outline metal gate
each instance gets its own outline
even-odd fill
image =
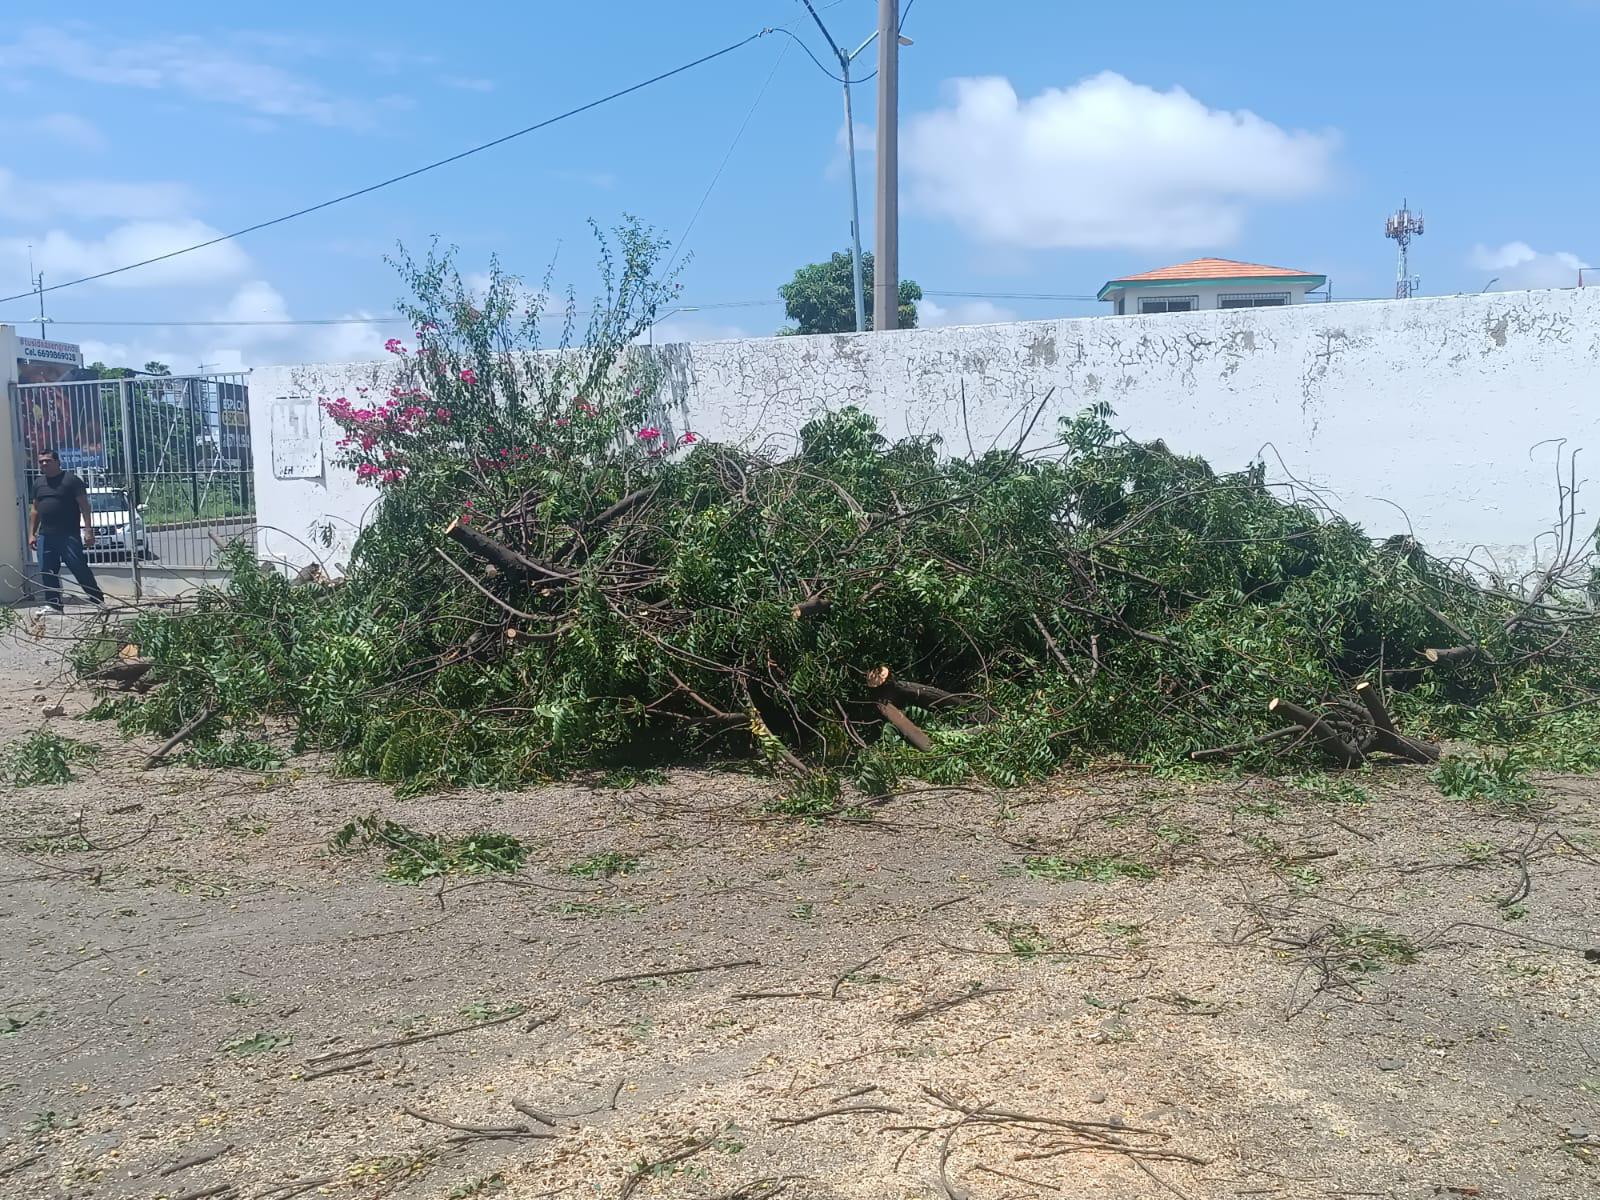
[[[14,385],[12,409],[25,521],[42,451],[56,450],[64,469],[77,473],[88,486],[97,541],[89,556],[97,574],[126,572],[136,597],[152,575],[192,577],[217,568],[220,553],[232,540],[254,536],[255,504],[246,374],[231,373],[182,376],[134,376],[128,378]]]

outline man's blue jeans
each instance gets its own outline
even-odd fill
[[[64,562],[92,602],[99,604],[104,603],[104,595],[89,567],[81,537],[76,531],[69,534],[53,534],[40,530],[37,535],[38,557],[45,603],[59,611],[64,608],[60,580],[60,568]]]

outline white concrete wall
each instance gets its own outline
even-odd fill
[[[1376,537],[1411,530],[1437,553],[1466,554],[1504,570],[1524,569],[1558,514],[1554,467],[1560,448],[1600,447],[1600,288],[1143,316],[1089,318],[864,334],[701,343],[656,348],[666,371],[664,403],[675,427],[782,452],[815,413],[854,403],[876,414],[889,436],[939,434],[953,454],[1013,443],[1030,412],[1049,396],[1030,441],[1037,446],[1053,441],[1056,420],[1102,399],[1115,406],[1117,424],[1142,441],[1160,437],[1177,452],[1204,454],[1218,470],[1238,469],[1263,456],[1277,479],[1304,479]],[[260,518],[286,532],[262,534],[262,551],[298,565],[310,559],[294,542],[331,517],[336,535],[329,562],[342,562],[373,493],[328,466],[337,432],[325,422],[321,473],[313,479],[273,478],[272,411],[293,396],[352,394],[357,383],[387,390],[384,365],[257,369],[251,381]]]
[[[0,433],[0,479],[10,483],[0,483],[0,542],[0,564],[5,564],[5,569],[0,569],[0,604],[14,604],[25,594],[27,573],[26,510],[18,480],[27,463],[18,456],[17,437]],[[0,394],[12,411],[6,430],[13,431],[18,427],[11,395],[11,386],[16,382],[20,343],[14,327],[0,324]]]

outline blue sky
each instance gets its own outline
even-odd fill
[[[1323,5],[914,1],[902,57],[902,273],[936,292],[1092,294],[1106,278],[1210,253],[1330,274],[1336,298],[1389,294],[1395,269],[1382,218],[1407,195],[1429,221],[1412,259],[1424,293],[1575,284],[1578,263],[1600,262],[1600,157],[1592,153],[1593,65],[1581,61],[1600,41],[1600,4],[1589,0]],[[28,242],[51,284],[289,211],[494,137],[777,24],[824,50],[799,0],[567,3],[280,3],[244,7],[182,1],[148,5],[76,3],[71,19],[36,19],[12,5],[0,38],[0,99],[7,129],[0,165],[0,295],[26,289]],[[557,281],[588,289],[594,256],[584,222],[632,213],[678,238],[747,116],[750,120],[686,242],[685,303],[769,302],[796,267],[848,243],[840,90],[785,36],[773,34],[694,72],[441,171],[209,251],[46,297],[54,333],[109,361],[236,365],[379,354],[389,325],[195,327],[182,321],[376,318],[391,311],[399,286],[383,254],[437,236],[459,247],[463,271],[481,271],[492,251],[512,270],[537,280],[557,253]],[[931,296],[923,317],[944,322],[1099,313],[1093,301]],[[779,304],[682,311],[663,322],[660,338],[769,333],[784,320]],[[837,0],[817,7],[840,41],[856,44],[874,28],[875,0]],[[871,246],[873,82],[857,87],[865,235]],[[0,321],[30,319],[33,304],[0,305]]]

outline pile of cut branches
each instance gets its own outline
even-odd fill
[[[416,345],[397,345],[397,384],[383,401],[328,396],[327,410],[346,430],[347,465],[383,492],[342,580],[296,582],[234,551],[232,581],[177,615],[145,615],[105,645],[137,644],[144,690],[113,705],[127,728],[233,746],[287,728],[292,747],[337,750],[346,769],[418,790],[455,785],[504,786],[620,763],[746,757],[826,788],[845,775],[873,794],[905,777],[1019,783],[1068,762],[1111,757],[1161,764],[1227,756],[1252,767],[1280,757],[1354,765],[1377,753],[1429,762],[1441,735],[1524,743],[1561,765],[1600,766],[1600,660],[1588,549],[1568,486],[1553,567],[1528,581],[1489,581],[1400,537],[1377,543],[1300,489],[1270,485],[1263,467],[1218,475],[1203,460],[1119,436],[1102,406],[1063,422],[1051,448],[1027,452],[1032,426],[1013,444],[964,458],[946,455],[935,438],[886,440],[862,411],[830,412],[806,426],[792,455],[769,456],[673,431],[655,402],[651,359],[628,349],[665,294],[650,279],[659,244],[626,226],[623,265],[582,344],[538,356],[528,293],[497,274],[486,298],[469,297],[444,259],[414,268]]]

